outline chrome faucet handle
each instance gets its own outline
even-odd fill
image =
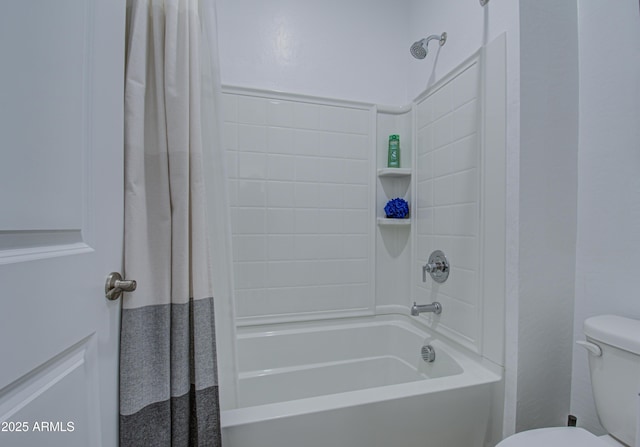
[[[427,263],[423,267],[423,282],[427,281],[426,273],[429,273],[434,281],[441,283],[446,281],[449,275],[450,267],[449,263],[444,253],[440,250],[435,250],[430,256]]]

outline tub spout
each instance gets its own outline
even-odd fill
[[[438,315],[442,313],[442,305],[438,302],[434,302],[430,304],[418,305],[414,302],[411,308],[411,316],[417,316],[423,312],[432,312]]]

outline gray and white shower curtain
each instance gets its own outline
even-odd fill
[[[203,164],[201,26],[197,0],[129,0],[127,6],[127,42],[125,85],[125,276],[137,280],[138,288],[123,299],[120,364],[120,446],[220,446],[221,442],[211,259],[209,248]]]

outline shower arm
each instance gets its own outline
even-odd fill
[[[425,42],[425,46],[428,46],[428,43],[432,40],[438,40],[440,46],[443,46],[446,41],[447,37],[447,34],[448,33],[444,32],[440,35],[431,35],[423,39]]]

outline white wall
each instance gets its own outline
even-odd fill
[[[578,140],[578,71],[577,6],[575,1],[542,0],[535,2],[522,0],[520,5],[521,83],[521,106],[519,266],[518,368],[516,424],[517,431],[540,427],[564,425],[569,411],[574,287]]]
[[[367,0],[350,0],[346,2],[338,0],[313,1],[285,0],[258,1],[254,0],[217,0],[219,25],[221,78],[223,84],[228,84],[325,97],[394,105],[407,104],[407,89],[404,81],[408,62],[411,57],[409,50],[411,43],[407,26],[409,15],[408,0],[378,0],[373,4]]]
[[[640,8],[637,0],[619,0],[615,2],[595,2],[591,0],[579,0],[580,80],[580,144],[578,170],[578,218],[575,296],[574,339],[584,339],[582,324],[585,318],[598,314],[611,313],[640,319],[640,276],[638,272],[640,265]],[[578,424],[596,432],[601,432],[593,404],[586,352],[575,346],[573,353],[571,412],[578,417]]]
[[[492,41],[502,33],[507,33],[507,54],[511,99],[515,99],[519,76],[518,69],[518,53],[519,49],[518,34],[518,13],[519,7],[517,1],[491,0],[486,7],[481,7],[478,0],[410,0],[411,8],[409,27],[410,34],[409,38],[412,43],[429,35],[447,32],[448,37],[444,46],[440,47],[435,39],[429,43],[429,53],[424,60],[410,59],[408,70],[408,95],[412,99],[439,80],[481,47]]]

